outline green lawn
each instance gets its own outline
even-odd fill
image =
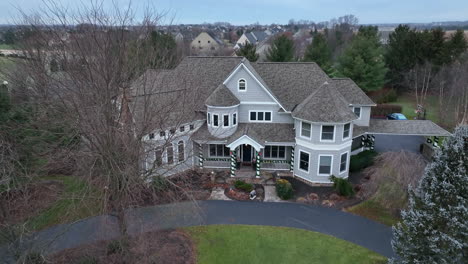
[[[50,207],[36,216],[27,221],[27,226],[33,230],[39,230],[53,225],[72,222],[87,217],[100,214],[101,210],[100,209],[101,204],[98,198],[97,190],[89,186],[82,180],[76,177],[68,176],[52,176],[41,178],[43,180],[51,180],[60,181],[64,186],[63,193],[60,194],[60,198]]]
[[[400,221],[400,219],[394,216],[388,209],[383,207],[376,199],[372,198],[356,205],[346,209],[346,211],[368,218],[386,225],[390,226],[394,225]]]
[[[226,225],[215,225],[213,226],[199,226],[186,228],[195,243],[197,254],[197,263],[201,264],[222,263],[226,264],[233,263],[304,263],[310,264],[319,263],[327,264],[352,263],[386,263],[386,258],[370,250],[334,237],[314,232],[291,228],[264,226]]]
[[[12,45],[6,44],[0,44],[0,49],[14,49],[16,48]]]
[[[414,95],[405,94],[398,97],[397,101],[389,104],[393,104],[402,106],[402,113],[409,119],[414,119],[416,116],[415,110],[417,105]],[[428,95],[426,101],[425,105],[427,114],[426,118],[438,124],[440,123],[439,112],[439,102],[437,96]]]

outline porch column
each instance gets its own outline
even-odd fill
[[[260,152],[256,151],[255,150],[256,158],[256,178],[260,178],[260,161],[261,157],[260,156]]]
[[[290,171],[293,171],[294,169],[294,157],[295,149],[293,145],[291,148],[291,156],[290,167]]]
[[[230,175],[231,177],[235,177],[236,165],[237,160],[236,157],[236,152],[235,150],[231,150],[230,153],[231,159],[230,166],[231,164],[230,169]]]
[[[203,168],[204,157],[203,156],[203,149],[201,144],[198,144],[199,150],[199,167],[202,168]]]

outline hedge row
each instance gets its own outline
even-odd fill
[[[386,104],[381,104],[374,107],[372,107],[371,114],[373,116],[385,116],[394,113],[401,113],[402,111],[402,106],[398,105]]]

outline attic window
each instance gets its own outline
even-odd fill
[[[246,91],[246,83],[245,79],[240,79],[238,82],[238,90],[241,91]]]

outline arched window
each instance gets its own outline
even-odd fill
[[[238,90],[241,91],[246,91],[246,80],[244,79],[239,79],[238,84]]]
[[[178,161],[180,162],[184,161],[185,157],[184,148],[184,141],[182,140],[178,142]]]

